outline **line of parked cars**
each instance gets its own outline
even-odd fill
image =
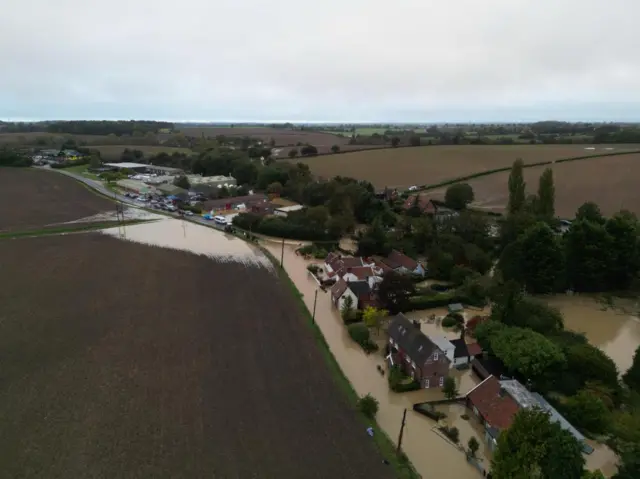
[[[157,209],[171,212],[175,212],[189,216],[193,216],[193,212],[189,211],[181,210],[176,206],[174,200],[158,197],[151,197],[143,195],[139,195],[132,193],[126,192],[125,196],[154,209]]]

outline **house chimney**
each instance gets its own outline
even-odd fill
[[[418,320],[414,320],[412,321],[414,326],[414,327],[418,329],[419,331],[421,328],[421,324]]]
[[[499,394],[500,397],[503,398],[504,398],[506,394],[506,390],[502,387],[500,387]]]

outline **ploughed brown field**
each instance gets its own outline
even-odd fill
[[[164,152],[170,155],[175,152],[182,153],[188,153],[192,150],[188,148],[183,148],[159,146],[143,145],[91,145],[91,149],[99,150],[103,161],[110,161],[119,160],[125,149],[142,151],[146,157]]]
[[[509,166],[519,157],[526,163],[531,163],[579,156],[596,155],[618,151],[633,151],[640,150],[640,145],[597,145],[594,150],[587,150],[584,145],[532,145],[494,146],[467,145],[463,146],[434,146],[373,150],[295,160],[308,164],[314,174],[328,179],[338,175],[370,181],[377,188],[390,187],[405,188],[409,186],[432,185],[450,179],[492,169]]]
[[[349,152],[363,150],[385,148],[391,148],[390,145],[374,145],[362,144],[358,145],[338,144],[340,148],[340,152]],[[301,147],[282,147],[276,155],[276,159],[289,159],[289,151],[296,149],[300,152]],[[318,151],[318,154],[333,154],[331,148],[335,143],[331,144],[327,144],[319,146],[315,145]]]
[[[539,177],[545,168],[551,167],[554,173],[556,205],[556,215],[565,218],[573,218],[579,206],[588,201],[597,203],[604,215],[610,215],[622,209],[626,209],[640,215],[640,189],[637,182],[640,177],[640,155],[632,154],[580,160],[524,169],[524,175],[527,186],[527,193],[536,193]],[[490,211],[504,212],[508,201],[508,172],[503,172],[467,181],[474,188],[475,198],[474,207]],[[431,197],[442,199],[444,197],[445,187],[427,192]]]
[[[231,137],[247,137],[258,138],[268,143],[272,138],[276,141],[276,146],[294,146],[299,142],[304,144],[309,143],[317,147],[324,146],[328,148],[336,144],[340,145],[347,144],[350,139],[327,133],[312,131],[308,131],[281,129],[266,127],[184,127],[179,130],[186,135],[199,137],[203,135],[213,137],[220,135]]]
[[[12,231],[40,228],[87,217],[106,211],[115,211],[115,204],[107,199],[92,192],[75,180],[52,171],[45,171],[28,168],[0,168],[0,231]]]
[[[202,256],[124,241],[97,233],[4,240],[0,246],[2,320],[0,324],[0,415],[3,419],[0,440],[0,465],[3,477],[22,478],[389,478],[393,476],[335,383],[291,292],[270,269],[233,262],[218,262]]]

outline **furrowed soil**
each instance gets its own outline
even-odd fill
[[[590,145],[525,145],[493,146],[466,145],[462,146],[432,146],[362,151],[339,155],[322,156],[308,159],[294,159],[309,165],[313,174],[327,179],[339,175],[370,181],[376,187],[404,188],[409,186],[432,185],[448,180],[484,171],[510,166],[519,157],[526,163],[533,163],[582,156],[588,156],[621,151],[640,151],[640,145],[599,145],[590,149],[586,149]]]
[[[603,214],[610,215],[622,209],[626,209],[640,215],[640,189],[637,182],[640,177],[640,155],[631,154],[582,160],[524,169],[524,177],[527,184],[527,193],[536,193],[539,177],[546,168],[551,168],[554,174],[556,214],[563,218],[572,218],[580,205],[588,201],[597,203]],[[503,172],[467,181],[474,188],[475,200],[472,206],[481,210],[503,212],[508,202],[508,182],[509,172]],[[443,200],[446,187],[426,192],[429,196]]]
[[[0,168],[0,232],[37,229],[79,219],[108,211],[115,211],[115,203],[92,192],[72,178],[50,171],[45,171],[28,168]]]
[[[0,476],[15,478],[388,478],[393,477],[327,369],[320,350],[291,293],[271,269],[229,261],[221,263],[204,256],[125,241],[97,233],[0,241],[0,305],[0,417],[3,423],[0,438]]]

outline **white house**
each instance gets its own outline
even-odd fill
[[[449,368],[455,367],[454,361],[455,353],[455,347],[450,340],[443,336],[432,335],[434,336],[429,336],[429,338],[438,348],[444,352],[447,358],[450,362]]]

